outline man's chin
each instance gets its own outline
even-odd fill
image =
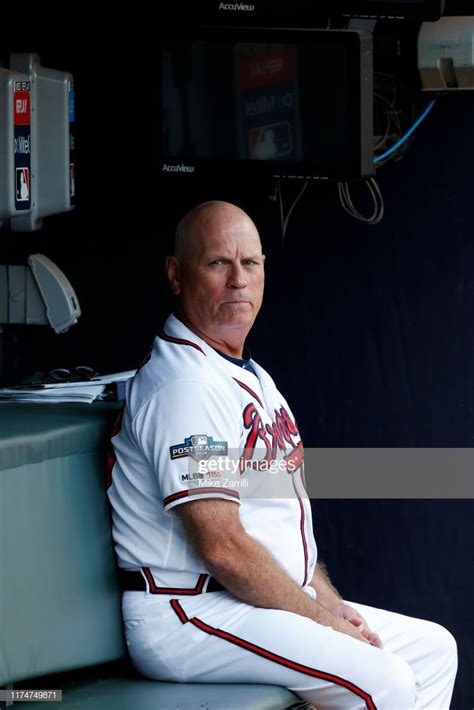
[[[246,313],[243,312],[239,314],[235,313],[231,316],[221,318],[219,323],[220,327],[225,328],[231,330],[249,330],[252,326],[254,322],[255,318],[254,314],[250,311]]]

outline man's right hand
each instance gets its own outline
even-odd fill
[[[335,605],[326,607],[335,616],[348,622],[357,629],[370,644],[379,648],[383,648],[383,644],[378,634],[371,630],[363,616],[355,609],[341,600]]]
[[[361,628],[355,625],[340,615],[335,614],[315,601],[314,603],[316,607],[315,612],[314,620],[321,625],[328,626],[341,633],[343,633],[355,639],[371,645],[371,640],[364,635]]]
[[[372,645],[369,639],[365,637],[361,631],[354,625],[348,621],[344,619],[331,615],[332,619],[330,625],[333,628],[337,631],[341,632],[367,644]]]

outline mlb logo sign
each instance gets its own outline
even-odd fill
[[[293,147],[290,122],[286,121],[251,128],[249,132],[249,146],[250,158],[255,159],[275,159],[292,153]]]
[[[29,201],[30,197],[30,172],[28,167],[21,167],[16,169],[16,202],[25,202]]]

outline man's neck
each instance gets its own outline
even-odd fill
[[[242,359],[246,335],[248,331],[243,332],[237,329],[225,334],[225,339],[215,338],[204,332],[192,324],[180,310],[176,309],[173,314],[190,330],[198,336],[214,349],[232,357]]]

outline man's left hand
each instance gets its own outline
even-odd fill
[[[335,616],[344,619],[348,621],[358,628],[358,629],[370,644],[378,648],[383,648],[383,644],[379,636],[371,630],[363,617],[359,614],[357,610],[341,601],[341,602],[327,609]]]

